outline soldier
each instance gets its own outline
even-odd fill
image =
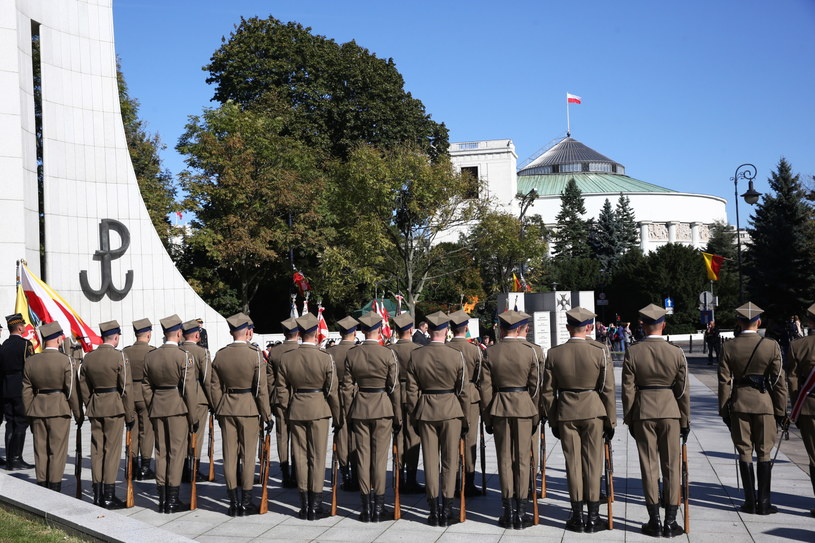
[[[684,532],[676,522],[681,482],[680,473],[681,454],[680,439],[686,442],[690,429],[690,397],[687,391],[687,363],[683,350],[667,342],[663,334],[666,310],[652,303],[639,311],[640,322],[647,337],[626,351],[622,372],[622,392],[623,420],[637,443],[639,455],[644,495],[650,521],[640,528],[644,534],[654,537],[675,537]],[[659,475],[661,470],[662,476],[666,511],[664,525],[659,524]]]
[[[532,436],[536,431],[539,420],[538,400],[540,380],[540,363],[534,349],[526,343],[521,333],[528,320],[528,315],[515,311],[506,311],[499,315],[503,341],[489,348],[483,366],[483,376],[481,386],[481,404],[487,433],[495,433],[495,439],[502,498],[503,513],[499,520],[499,525],[504,528],[522,529],[532,525],[532,520],[526,516],[530,488]]]
[[[51,322],[40,327],[40,333],[45,347],[43,352],[32,356],[25,362],[22,395],[26,415],[31,422],[35,456],[35,474],[38,485],[60,492],[62,479],[66,465],[70,428],[70,419],[72,412],[79,428],[84,421],[78,393],[75,389],[76,379],[74,370],[69,357],[58,350],[63,338],[63,332],[58,322]]]
[[[343,424],[336,436],[338,462],[343,481],[342,486],[343,490],[350,491],[355,489],[359,491],[356,454],[350,442],[351,437],[350,424]],[[338,383],[342,384],[344,376],[346,355],[351,348],[355,346],[355,336],[358,324],[358,320],[348,316],[337,323],[341,336],[341,342],[327,349],[334,360],[337,373]],[[344,402],[342,406],[343,420],[347,420],[347,414],[350,404]],[[342,403],[343,397],[339,396]]]
[[[718,390],[720,415],[731,432],[731,437],[739,455],[739,468],[745,492],[745,501],[740,510],[745,513],[764,515],[776,513],[778,509],[771,504],[770,490],[771,484],[771,451],[777,435],[776,424],[781,424],[785,418],[787,402],[787,388],[782,365],[781,352],[777,341],[759,336],[758,331],[763,310],[750,301],[736,309],[736,317],[742,331],[733,339],[724,344],[720,356]],[[753,449],[758,459],[758,491],[756,495],[756,479],[752,462]]]
[[[461,352],[444,345],[449,323],[449,316],[440,311],[427,316],[428,325],[431,335],[431,343],[411,353],[411,359],[408,366],[407,399],[408,410],[413,416],[422,445],[426,484],[426,493],[429,510],[428,523],[432,526],[449,526],[453,520],[452,507],[458,461],[458,440],[465,438],[468,428],[465,413],[469,405],[466,364]],[[441,509],[438,504],[440,464],[442,482],[441,486],[442,500]]]
[[[33,468],[34,466],[24,461],[22,455],[28,424],[22,399],[22,388],[23,374],[26,358],[34,354],[33,347],[30,341],[22,337],[26,325],[20,313],[6,317],[8,329],[10,336],[0,347],[0,372],[2,380],[3,413],[6,425],[5,437],[6,457],[6,469],[10,471]]]
[[[347,409],[346,423],[351,424],[359,470],[358,475],[362,506],[359,520],[363,522],[381,522],[384,518],[384,495],[386,487],[387,464],[391,433],[397,436],[401,428],[401,406],[398,370],[398,362],[393,351],[379,344],[383,320],[380,314],[372,311],[359,318],[359,325],[365,335],[365,341],[347,352],[342,387],[342,400]]]
[[[132,383],[127,357],[115,347],[119,345],[121,330],[116,320],[99,324],[103,343],[94,351],[87,354],[79,372],[79,384],[86,410],[86,415],[91,421],[91,458],[94,504],[109,509],[122,509],[125,505],[115,494],[115,484],[121,456],[123,428],[131,429],[135,421],[135,409],[133,400]]]
[[[283,355],[276,384],[279,405],[287,407],[287,416],[292,437],[292,454],[299,468],[295,476],[300,495],[301,507],[299,514],[300,519],[316,520],[324,515],[321,504],[325,469],[327,439],[330,418],[335,432],[342,426],[342,419],[335,366],[331,355],[319,349],[316,337],[319,320],[310,313],[296,319],[303,342],[300,347]]]
[[[469,497],[480,496],[481,492],[475,485],[475,463],[478,433],[480,410],[480,394],[479,390],[481,374],[482,356],[480,349],[468,341],[467,337],[470,316],[465,312],[460,310],[450,314],[451,327],[454,337],[447,345],[462,353],[466,364],[469,381],[467,385],[469,404],[466,411],[468,426],[472,431],[468,432],[465,445],[465,496]]]
[[[151,468],[151,461],[153,454],[155,439],[153,427],[144,398],[142,383],[144,374],[144,359],[147,353],[155,349],[149,344],[152,334],[152,324],[149,319],[145,318],[132,322],[136,340],[134,344],[122,350],[129,362],[133,386],[133,397],[137,420],[137,430],[132,446],[134,467],[133,472],[137,480],[141,481],[155,479],[155,474]]]
[[[798,404],[799,394],[806,394],[805,398],[800,400],[801,405],[796,424],[801,431],[803,441],[808,454],[809,462],[809,473],[813,489],[815,493],[815,388],[811,388],[814,383],[808,379],[815,370],[815,334],[794,340],[790,345],[789,358],[790,363],[789,378],[789,385],[792,404]],[[806,310],[810,329],[815,328],[815,303]],[[815,508],[810,511],[811,515],[815,517]]]
[[[290,433],[285,415],[286,406],[279,403],[277,395],[276,381],[283,354],[299,348],[299,330],[295,318],[290,318],[281,322],[285,337],[285,341],[274,346],[270,351],[266,368],[267,376],[267,385],[269,392],[271,407],[276,423],[276,439],[279,463],[282,473],[282,486],[287,489],[296,487],[294,468],[289,462],[289,449]]]
[[[532,316],[524,312],[520,312],[527,322],[521,326],[518,332],[518,336],[522,343],[532,348],[535,352],[541,370],[539,376],[542,379],[543,364],[545,360],[545,352],[540,346],[528,340],[530,323]],[[532,466],[539,466],[540,458],[540,443],[541,439],[537,423],[532,430]],[[530,488],[529,494],[535,499],[537,498],[537,488]]]
[[[407,408],[407,395],[406,390],[408,366],[412,352],[422,346],[412,340],[414,320],[410,313],[405,312],[393,318],[398,336],[398,341],[388,346],[396,355],[399,365],[401,409],[402,430],[397,436],[397,440],[402,466],[399,465],[400,477],[403,465],[407,474],[403,485],[400,484],[400,492],[407,494],[420,494],[425,493],[425,487],[418,483],[417,477],[420,448],[420,438],[415,429],[415,422]]]
[[[613,366],[606,350],[586,340],[587,328],[596,315],[580,306],[566,312],[570,340],[548,350],[544,370],[542,396],[542,416],[548,419],[554,436],[562,441],[572,513],[565,526],[569,531],[593,533],[603,529],[599,517],[600,475],[603,462],[603,440],[611,440],[616,424],[616,409]],[[582,512],[584,500],[587,504],[588,516],[584,523]]]
[[[211,361],[209,351],[200,345],[200,338],[201,326],[198,320],[193,320],[183,323],[182,328],[184,340],[180,347],[191,355],[195,362],[195,378],[196,400],[194,404],[194,419],[200,429],[206,428],[208,415],[211,408],[209,400],[211,376]],[[207,477],[195,469],[200,460],[204,440],[198,438],[194,453],[195,467],[185,461],[182,476],[182,482],[190,482],[194,469],[197,482],[208,481]]]

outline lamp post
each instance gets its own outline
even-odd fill
[[[739,294],[739,304],[743,303],[744,299],[742,271],[742,256],[740,236],[739,207],[738,202],[739,198],[738,183],[739,179],[744,179],[748,181],[748,190],[741,196],[747,204],[752,205],[756,204],[761,194],[754,189],[753,181],[757,172],[756,167],[752,164],[746,163],[737,167],[733,178],[730,180],[734,182],[735,205],[736,209],[736,220],[737,254]]]

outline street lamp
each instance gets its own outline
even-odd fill
[[[735,174],[731,179],[734,183],[735,190],[736,224],[737,250],[737,257],[739,285],[739,300],[740,304],[744,302],[742,271],[742,256],[740,236],[739,209],[738,201],[739,197],[738,184],[739,179],[746,179],[748,182],[748,190],[741,196],[747,204],[752,205],[757,203],[761,194],[754,189],[753,181],[757,172],[756,167],[752,164],[746,163],[737,167]]]

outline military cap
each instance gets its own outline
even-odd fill
[[[566,311],[567,323],[572,326],[585,326],[592,323],[597,314],[579,306]]]
[[[427,321],[430,329],[435,331],[444,329],[448,327],[450,322],[450,318],[449,315],[441,311],[438,311],[426,316]]]
[[[739,320],[751,322],[755,321],[759,319],[764,310],[759,307],[751,302],[747,302],[747,303],[737,308],[736,309],[736,316]]]
[[[462,310],[458,310],[458,311],[451,313],[449,317],[451,324],[455,327],[462,327],[468,324],[470,317],[467,313]]]
[[[191,320],[183,323],[182,328],[184,335],[191,335],[195,333],[200,331],[201,329],[200,323],[196,320]]]
[[[6,316],[7,325],[10,327],[15,326],[19,324],[24,324],[25,322],[21,313],[17,313],[12,315]]]
[[[63,331],[59,323],[55,321],[43,325],[39,327],[39,331],[43,341],[51,340],[57,338],[63,334]]]
[[[250,330],[253,330],[254,328],[254,322],[253,322],[250,317],[247,325]]]
[[[412,315],[408,312],[404,312],[394,317],[393,320],[396,326],[399,331],[403,331],[408,329],[414,326],[414,319]]]
[[[182,320],[178,315],[174,314],[159,320],[164,333],[166,333],[181,329],[182,327]]]
[[[153,330],[152,329],[152,325],[151,321],[147,318],[143,318],[132,322],[134,333],[138,334]]]
[[[509,330],[517,328],[527,323],[529,318],[525,314],[514,310],[512,311],[506,311],[499,314],[499,320],[502,328]]]
[[[306,314],[296,319],[297,324],[302,333],[308,333],[312,332],[317,329],[319,323],[318,319],[314,315],[310,313],[306,313]]]
[[[815,304],[812,304],[807,310],[807,314],[810,319],[815,319]]]
[[[102,323],[99,325],[102,338],[103,337],[122,333],[119,323],[115,320]]]
[[[652,303],[645,307],[639,310],[639,316],[641,321],[645,324],[657,324],[663,322],[666,316],[666,310],[663,308]]]
[[[290,318],[285,320],[280,323],[282,327],[286,333],[290,333],[297,330],[298,326],[297,322],[295,318]]]
[[[203,325],[204,322],[202,318],[199,318],[195,319],[200,325]]]
[[[349,334],[356,331],[356,329],[359,323],[357,320],[349,316],[347,316],[339,321],[338,321],[337,325],[343,334],[344,335]]]
[[[364,331],[369,331],[374,330],[381,326],[383,320],[381,315],[373,311],[369,311],[358,319],[359,325]]]
[[[227,318],[227,322],[230,329],[230,331],[238,331],[243,329],[247,327],[250,321],[249,317],[242,312],[239,312]]]

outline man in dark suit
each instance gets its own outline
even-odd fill
[[[412,341],[420,345],[427,345],[430,343],[430,339],[428,335],[428,325],[427,321],[422,321],[418,326],[413,335]]]
[[[21,314],[17,313],[6,317],[10,336],[0,347],[0,374],[2,381],[0,388],[2,395],[3,413],[6,424],[5,443],[7,460],[6,465],[6,470],[32,469],[34,466],[23,461],[22,455],[28,424],[25,412],[22,396],[24,366],[26,358],[34,353],[32,343],[21,336],[26,325]]]

